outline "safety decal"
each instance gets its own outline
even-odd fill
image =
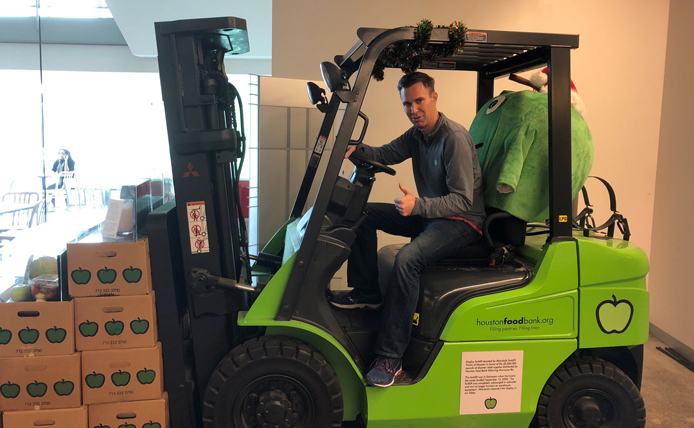
[[[188,225],[191,248],[191,254],[200,254],[209,252],[209,239],[207,227],[207,222],[205,205],[204,201],[187,202]]]
[[[485,32],[477,32],[467,31],[465,34],[465,41],[468,42],[486,43],[488,39],[488,34]]]
[[[523,360],[523,351],[462,352],[462,359],[460,403],[459,415],[469,415],[495,413],[516,413],[521,411]]]
[[[314,149],[314,153],[321,154],[324,150],[327,141],[327,137],[325,136],[319,136],[319,137],[316,144]]]

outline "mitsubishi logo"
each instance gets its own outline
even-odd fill
[[[183,177],[184,178],[188,177],[192,175],[194,177],[198,177],[199,175],[199,173],[198,172],[193,170],[193,166],[192,163],[188,163],[187,167],[188,169],[188,171],[184,172]]]

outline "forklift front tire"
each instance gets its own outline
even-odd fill
[[[554,372],[543,389],[538,404],[536,416],[537,425],[541,428],[614,428],[622,427],[641,428],[645,427],[645,406],[639,390],[627,375],[615,365],[597,358],[586,357],[576,360],[567,361]]]
[[[218,365],[211,377],[206,390],[203,409],[204,428],[240,428],[263,427],[299,428],[329,427],[340,428],[343,417],[343,399],[339,381],[332,367],[319,351],[297,339],[281,336],[265,336],[250,340],[232,350]]]

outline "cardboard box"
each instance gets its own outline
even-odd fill
[[[80,351],[110,349],[143,348],[156,346],[157,340],[157,332],[154,291],[152,294],[135,296],[98,297],[78,298],[74,299],[75,305],[75,318],[74,322],[76,349]]]
[[[75,297],[138,295],[148,294],[152,291],[150,268],[148,241],[146,240],[131,242],[70,243],[67,244],[68,271],[68,281],[70,296]]]
[[[89,427],[107,426],[115,428],[123,425],[130,426],[150,428],[166,428],[170,427],[167,400],[166,394],[161,398],[154,400],[124,402],[120,403],[97,404],[88,406],[89,420]]]
[[[40,356],[51,355],[68,355],[74,353],[74,315],[73,302],[26,302],[0,303],[0,357],[12,357],[36,355]]]
[[[83,389],[84,404],[92,404],[157,399],[161,397],[163,392],[161,347],[158,342],[155,347],[113,350],[83,351],[82,355]]]
[[[43,356],[16,358],[0,358],[0,410],[6,410],[49,409],[79,407],[81,403],[81,389],[82,385],[79,352],[71,355],[57,356]]]
[[[7,428],[26,428],[37,427],[60,428],[88,428],[88,416],[87,407],[82,406],[77,408],[63,409],[41,410],[13,411],[3,413],[4,426]]]

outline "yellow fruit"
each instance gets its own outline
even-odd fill
[[[55,257],[47,256],[43,256],[30,262],[30,267],[29,278],[32,279],[37,277],[43,274],[58,274],[57,260]]]
[[[29,296],[31,291],[31,287],[27,285],[15,285],[10,291],[10,296],[14,302],[20,302],[24,300]]]

